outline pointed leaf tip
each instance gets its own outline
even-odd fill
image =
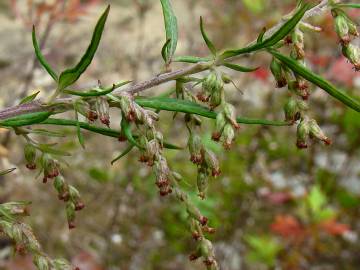
[[[43,67],[53,79],[57,82],[58,80],[58,76],[57,74],[52,68],[42,53],[36,37],[36,30],[35,25],[33,25],[32,32],[32,39],[34,50],[35,50],[35,54],[38,60]]]
[[[207,46],[213,55],[216,56],[217,52],[217,51],[214,45],[209,38],[206,32],[205,31],[203,23],[203,19],[201,15],[200,18],[200,28],[202,36]]]
[[[75,67],[66,70],[62,72],[59,79],[58,88],[60,91],[71,85],[77,81],[81,75],[88,67],[91,63],[99,46],[102,35],[104,28],[110,9],[110,5],[108,5],[106,9],[101,16],[96,25],[93,33],[91,41],[85,53],[81,59]]]

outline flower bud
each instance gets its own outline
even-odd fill
[[[278,88],[281,88],[287,85],[287,82],[284,71],[281,64],[278,60],[273,57],[270,65],[270,69],[276,81],[276,83]]]
[[[212,135],[212,140],[217,141],[219,141],[223,132],[223,130],[227,122],[225,117],[224,113],[221,112],[217,114],[216,121],[216,126],[215,130]]]
[[[285,120],[293,123],[294,122],[299,119],[299,110],[297,102],[297,100],[293,98],[290,98],[286,104],[285,104],[284,108],[285,116]]]
[[[343,46],[343,55],[353,64],[356,71],[360,71],[360,47],[354,45],[350,43],[346,46]]]
[[[356,37],[360,35],[359,34],[357,27],[357,24],[354,22],[348,17],[346,17],[349,29],[349,34],[350,34]]]
[[[109,104],[106,98],[104,97],[98,97],[96,100],[96,109],[100,120],[104,125],[109,126],[110,122],[109,109]]]
[[[5,234],[6,235],[11,238],[13,238],[13,234],[12,236],[13,231],[12,230],[13,224],[9,222],[4,220],[0,220],[0,232]]]
[[[85,117],[91,122],[94,122],[96,119],[97,121],[98,116],[96,111],[92,109],[91,108],[90,104],[81,99],[78,99],[75,103],[75,108],[77,112],[78,112]]]
[[[31,252],[36,253],[40,252],[41,248],[40,244],[33,233],[31,227],[24,223],[21,223],[22,229],[22,231],[27,240],[26,239],[27,245],[27,249]]]
[[[297,59],[302,59],[305,57],[304,44],[304,34],[298,27],[293,31],[292,38],[297,57]]]
[[[192,132],[189,137],[188,145],[190,154],[191,155],[190,160],[195,164],[200,164],[202,163],[204,158],[203,156],[204,148],[202,142],[202,141],[199,135],[195,134]]]
[[[223,145],[225,149],[230,149],[231,146],[234,140],[235,136],[235,134],[233,126],[230,124],[226,124],[224,128],[223,135],[223,140],[224,138]]]
[[[75,222],[74,224],[75,218],[75,205],[72,201],[68,201],[66,205],[66,213],[68,224],[69,229],[74,229],[75,227]]]
[[[54,159],[48,154],[44,154],[43,158],[42,159],[42,164],[44,171],[44,175],[43,182],[46,183],[48,178],[54,178],[59,175],[59,165],[58,161]]]
[[[212,94],[217,87],[217,76],[215,72],[210,72],[206,77],[203,83],[202,84],[202,88],[204,93],[207,94]]]
[[[308,87],[307,82],[305,81],[301,78],[297,78],[297,80],[293,80],[289,82],[288,83],[288,90],[299,96],[304,100],[306,100],[308,99],[310,95]]]
[[[31,170],[37,169],[36,168],[36,148],[31,144],[29,143],[25,145],[24,150],[24,154],[26,162],[26,167]]]
[[[222,73],[222,79],[225,84],[228,84],[232,82],[231,77],[224,73]]]
[[[209,169],[210,167],[212,174],[213,177],[216,177],[220,175],[220,169],[219,162],[216,156],[212,151],[208,150],[206,150],[205,153],[205,162]]]
[[[201,225],[205,226],[207,224],[208,220],[205,216],[201,215],[201,214],[198,208],[188,200],[185,201],[186,205],[186,209],[189,216],[197,220]]]
[[[11,232],[11,236],[13,240],[17,243],[18,243],[22,242],[23,238],[23,234],[22,229],[20,224],[15,223],[12,225]]]
[[[69,262],[63,259],[54,259],[52,262],[54,266],[55,270],[73,270],[77,270],[75,269],[77,268],[73,269],[71,266]]]
[[[83,209],[85,206],[83,202],[81,200],[80,194],[78,190],[74,187],[70,185],[69,188],[69,195],[72,202],[74,203],[75,207],[75,211],[79,211]]]
[[[156,156],[158,156],[161,150],[161,146],[157,140],[155,139],[153,139],[147,143],[146,148],[146,155],[147,161],[146,161],[148,166],[153,166],[154,162],[156,158]]]
[[[349,44],[350,40],[349,31],[349,26],[346,18],[345,15],[341,14],[336,14],[335,21],[335,30],[343,45],[344,44]]]
[[[309,121],[309,131],[310,137],[315,138],[316,138],[319,140],[323,141],[326,145],[330,145],[332,143],[330,139],[326,136],[325,135],[317,123],[316,120],[313,119]]]
[[[222,90],[218,91],[214,91],[211,96],[210,99],[210,108],[213,109],[219,106],[222,102]]]
[[[204,199],[206,195],[206,190],[207,192],[209,177],[206,168],[204,168],[200,167],[198,171],[197,178],[197,186],[199,193],[200,194],[198,194],[201,199]]]
[[[34,265],[36,266],[38,270],[50,270],[49,262],[47,258],[45,256],[39,255],[34,255],[33,260]]]
[[[235,129],[239,129],[240,127],[238,123],[237,122],[236,117],[236,113],[235,108],[232,104],[228,103],[225,103],[223,110],[225,118],[230,122]]]
[[[54,180],[54,184],[53,182],[54,187],[58,193],[58,198],[61,200],[68,201],[70,198],[69,187],[66,182],[63,176],[62,175],[58,175]]]
[[[121,96],[120,103],[120,107],[127,120],[130,122],[134,121],[136,116],[135,114],[135,110],[132,96],[126,93],[123,93]]]
[[[4,203],[0,204],[0,217],[2,212],[4,216],[5,214],[19,217],[22,216],[27,216],[29,215],[27,207],[27,204],[26,204],[19,202],[7,202],[9,203]]]
[[[207,239],[202,239],[200,245],[201,254],[204,259],[204,263],[206,266],[210,266],[214,264],[215,262],[215,254],[213,246],[211,242]]]
[[[155,165],[154,170],[156,177],[156,184],[160,190],[160,196],[164,196],[172,192],[170,185],[169,177],[170,173],[171,173],[166,160],[164,157],[160,156],[159,160],[155,162]]]
[[[309,135],[310,131],[309,125],[309,121],[305,119],[306,120],[302,120],[297,127],[297,142],[296,144],[299,149],[303,149],[308,147],[307,143],[307,139]]]

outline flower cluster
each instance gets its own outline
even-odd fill
[[[143,108],[134,102],[134,97],[127,93],[124,93],[118,97],[121,99],[119,105],[122,112],[121,128],[122,126],[120,141],[126,139],[128,140],[132,138],[130,122],[136,125],[139,134],[137,137],[136,141],[129,143],[136,143],[136,145],[139,149],[141,153],[139,161],[144,163],[153,168],[156,178],[156,185],[158,186],[160,195],[165,196],[172,193],[171,183],[176,180],[173,173],[169,167],[168,163],[163,154],[163,134],[155,128],[155,123],[158,119],[158,115],[154,112]]]
[[[297,128],[297,141],[296,146],[301,149],[309,147],[308,146],[307,142],[308,138],[312,139],[316,139],[322,141],[327,145],[329,145],[332,143],[330,139],[326,136],[317,123],[316,120],[312,119],[310,120],[306,118],[302,119]]]
[[[43,152],[41,156],[37,160],[37,151],[41,151],[41,148],[34,143],[28,142],[24,147],[24,154],[26,162],[26,167],[32,170],[37,168],[37,163],[41,164],[40,165],[40,172],[43,172],[43,183],[47,183],[49,179],[53,180],[54,187],[58,194],[58,198],[66,203],[66,213],[69,229],[75,228],[75,211],[81,211],[85,206],[80,197],[80,194],[76,188],[68,184],[63,177],[60,172],[60,162],[51,155],[51,154]]]
[[[355,70],[358,71],[360,70],[360,47],[353,44],[351,42],[352,37],[359,37],[359,32],[358,32],[356,23],[352,21],[352,20],[342,9],[338,8],[332,8],[332,14],[334,18],[335,22],[335,30],[340,40],[340,43],[342,47],[342,52],[345,57],[353,64]]]
[[[52,259],[43,252],[40,245],[31,228],[26,224],[20,221],[21,218],[28,215],[28,211],[27,207],[29,203],[25,202],[11,202],[0,204],[0,232],[13,240],[15,247],[15,252],[22,254],[26,254],[28,252],[33,255],[33,261],[38,270],[79,270],[79,267],[73,267],[68,261],[61,259]]]

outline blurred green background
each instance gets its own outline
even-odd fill
[[[307,150],[301,151],[295,147],[296,127],[278,127],[242,126],[232,150],[226,152],[210,140],[213,121],[205,121],[202,129],[203,141],[220,156],[222,175],[217,179],[211,181],[207,200],[201,201],[196,194],[196,167],[190,163],[187,151],[167,151],[166,155],[172,168],[185,176],[183,187],[191,193],[193,201],[209,219],[218,232],[211,237],[215,247],[222,270],[262,269],[359,269],[360,265],[360,212],[360,115],[336,102],[321,90],[313,88],[310,103],[311,114],[334,142],[329,148],[314,142]],[[85,132],[86,150],[79,148],[74,128],[64,129],[67,138],[55,140],[60,148],[72,152],[72,157],[66,159],[70,166],[64,168],[64,177],[80,190],[86,207],[77,217],[77,228],[69,233],[63,207],[51,185],[45,185],[25,168],[22,154],[23,140],[0,128],[0,166],[5,168],[17,166],[16,173],[0,178],[0,201],[32,200],[31,215],[28,219],[45,250],[52,256],[67,258],[83,270],[190,269],[203,269],[201,262],[189,263],[188,256],[195,247],[187,228],[186,211],[171,197],[159,198],[151,170],[139,163],[136,150],[113,166],[109,162],[126,147],[114,139],[105,138]],[[141,81],[159,73],[164,65],[159,52],[165,39],[160,3],[156,0],[84,0],[2,0],[0,4],[0,108],[16,104],[23,97],[37,90],[45,97],[54,89],[51,79],[36,63],[31,42],[31,25],[36,24],[46,58],[59,70],[77,61],[87,45],[93,26],[106,4],[111,3],[111,11],[100,47],[92,64],[76,85],[80,88],[92,87],[100,80],[106,85],[122,80]],[[177,55],[207,56],[208,51],[201,38],[198,22],[201,15],[205,19],[207,31],[218,48],[241,47],[255,38],[264,26],[271,27],[293,8],[295,1],[278,0],[172,0],[178,18],[180,31]],[[229,73],[244,94],[229,85],[226,91],[229,100],[236,106],[238,115],[271,119],[283,119],[282,107],[289,95],[285,89],[277,89],[268,69],[270,58],[265,53],[241,59],[243,65],[261,67],[253,74]],[[306,34],[306,48],[308,67],[360,98],[360,77],[341,55],[330,14],[312,19],[313,24],[323,27],[323,34]],[[181,117],[172,120],[172,114],[161,111],[159,127],[164,133],[166,141],[186,146],[187,134]],[[10,244],[6,239],[0,238],[0,269],[32,269],[30,257],[13,256]],[[169,83],[143,93],[148,96],[166,91],[174,85]],[[117,115],[112,113],[112,127],[118,128]],[[355,19],[359,19],[360,11],[351,11],[350,15]],[[54,139],[41,138],[45,141],[54,143]]]

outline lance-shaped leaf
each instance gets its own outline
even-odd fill
[[[340,3],[335,5],[337,6],[335,7],[344,8],[360,8],[360,4],[350,3]]]
[[[45,129],[30,129],[27,131],[31,134],[34,134],[44,136],[53,137],[62,138],[67,136],[65,134],[60,132],[52,131]]]
[[[161,52],[162,57],[165,62],[167,62],[167,48],[171,41],[171,39],[168,39],[163,46]]]
[[[214,45],[208,37],[207,33],[206,33],[204,28],[203,21],[202,17],[200,17],[200,28],[202,36],[207,46],[213,55],[215,56],[217,53],[216,49]]]
[[[263,39],[266,32],[266,27],[263,27],[263,28],[259,35],[257,39],[257,43],[259,43],[263,42]]]
[[[359,112],[360,112],[360,102],[348,95],[344,92],[339,90],[332,84],[320,76],[314,73],[303,66],[293,59],[289,57],[285,56],[274,50],[270,50],[271,53],[286,66],[300,76],[316,85],[325,91],[333,97],[346,105],[351,108]]]
[[[142,149],[141,145],[136,141],[133,135],[131,130],[131,126],[129,122],[123,117],[121,121],[121,129],[123,133],[127,139],[131,144],[136,146],[140,149]]]
[[[223,65],[224,66],[230,69],[235,70],[241,72],[252,72],[257,70],[259,68],[250,68],[241,66],[236,64],[224,62]]]
[[[45,120],[53,113],[49,112],[44,111],[46,112],[37,112],[20,115],[0,121],[0,126],[9,127],[17,127],[35,124],[40,123]]]
[[[77,134],[78,140],[83,149],[85,149],[85,144],[83,134],[82,134],[80,125],[78,117],[78,113],[75,109],[75,119],[77,123]]]
[[[192,63],[207,62],[213,59],[210,57],[205,57],[187,56],[178,56],[180,57],[175,57],[173,60],[173,62],[177,62]]]
[[[41,91],[37,91],[37,92],[22,99],[19,104],[23,104],[28,103],[34,100],[40,92]]]
[[[75,67],[66,70],[62,72],[59,78],[58,87],[59,90],[62,90],[76,82],[81,75],[87,68],[90,65],[99,45],[101,39],[105,24],[110,9],[109,5],[98,21],[94,30],[91,41],[85,53],[81,59]]]
[[[182,100],[171,98],[139,98],[141,97],[135,99],[135,102],[141,106],[149,108],[157,109],[161,110],[170,111],[180,112],[199,115],[208,118],[214,119],[218,116],[216,112],[212,111],[207,108],[196,103],[190,101]],[[263,119],[254,119],[243,117],[237,117],[237,122],[252,125],[258,125],[281,126],[287,126],[291,123],[280,121],[275,121]]]
[[[111,161],[111,165],[112,165],[126,155],[133,149],[134,145],[132,144],[130,144],[123,152]]]
[[[114,91],[114,90],[131,82],[132,81],[124,81],[107,88],[103,90],[98,89],[94,89],[86,92],[81,92],[76,90],[72,90],[64,89],[63,92],[64,93],[77,96],[86,97],[94,97],[101,96],[109,94]]]
[[[78,124],[83,129],[106,136],[114,138],[119,138],[120,134],[121,134],[119,131],[108,128],[98,127],[84,122],[66,119],[54,118],[50,118],[40,123],[42,124],[40,125],[46,125],[67,126],[71,126],[76,127]],[[167,142],[164,142],[164,148],[172,150],[177,150],[184,149],[183,147],[177,146]],[[135,140],[138,136],[132,136]]]
[[[52,69],[50,65],[45,58],[41,51],[36,37],[36,33],[35,26],[33,26],[32,34],[32,38],[33,46],[34,47],[36,56],[38,60],[45,69],[53,79],[57,82],[58,80],[58,76],[54,70]]]
[[[305,4],[295,13],[291,19],[290,19],[284,24],[272,35],[268,38],[262,40],[262,41],[241,49],[235,50],[228,50],[224,52],[220,57],[224,59],[228,58],[247,53],[249,53],[276,45],[280,41],[284,38],[293,30],[303,17],[306,11],[310,8],[310,4]]]
[[[171,61],[174,54],[176,50],[178,38],[178,30],[177,19],[171,5],[170,0],[160,0],[162,7],[163,14],[166,34],[166,42],[163,48],[163,56],[166,63],[169,64]]]
[[[34,147],[38,148],[41,151],[45,153],[47,153],[58,156],[70,156],[72,155],[68,152],[62,150],[56,149],[47,144],[39,144]]]

